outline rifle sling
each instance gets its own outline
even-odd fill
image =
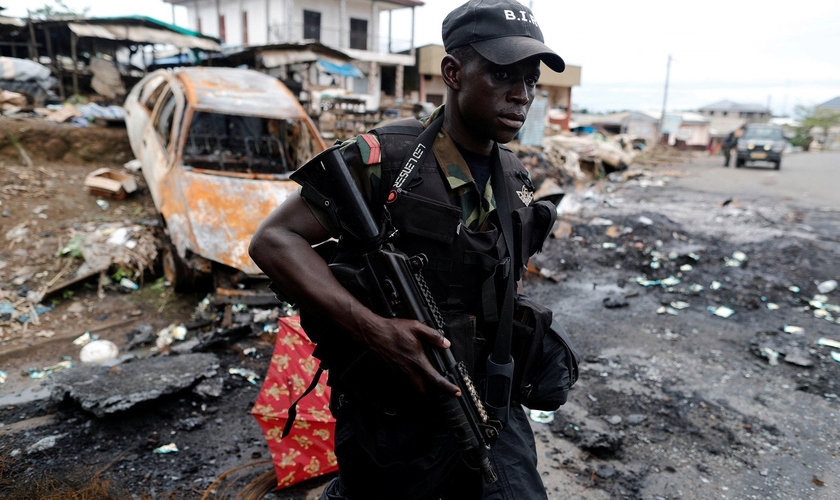
[[[416,175],[419,167],[432,147],[435,139],[442,126],[443,120],[443,114],[433,121],[417,138],[402,160],[402,166],[386,199],[386,203],[390,204],[397,200],[403,190],[403,186],[408,187]]]
[[[325,369],[323,365],[320,365],[313,378],[313,379],[307,389],[289,406],[287,420],[283,428],[283,431],[281,435],[281,439],[285,438],[290,433],[296,417],[296,413],[297,405],[301,400],[315,389],[320,378]]]

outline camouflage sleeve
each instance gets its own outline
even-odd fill
[[[356,183],[369,204],[374,200],[379,192],[379,181],[381,174],[381,167],[379,154],[378,141],[372,134],[365,134],[343,142],[340,148],[341,153],[351,172]],[[304,200],[317,220],[329,233],[333,237],[337,238],[340,234],[339,228],[333,226],[327,213],[321,206],[312,203],[304,198]]]

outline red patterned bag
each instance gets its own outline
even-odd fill
[[[312,355],[315,346],[302,330],[298,316],[280,319],[276,345],[266,377],[252,411],[266,438],[278,479],[278,489],[318,476],[336,471],[338,467],[334,452],[334,440],[335,420],[329,410],[330,388],[320,380],[314,390],[300,400],[297,405],[297,413],[290,435],[281,440],[283,429],[289,418],[289,408],[306,390],[318,370],[318,362]]]

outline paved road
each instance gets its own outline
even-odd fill
[[[762,163],[740,168],[724,168],[722,157],[708,158],[680,166],[679,170],[687,171],[690,175],[673,181],[674,186],[683,187],[730,196],[771,197],[790,201],[817,208],[840,209],[840,152],[825,152],[821,153],[794,153],[784,156],[780,171],[773,170],[771,164]]]

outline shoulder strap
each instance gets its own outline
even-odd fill
[[[514,273],[509,272],[506,281],[506,287],[498,324],[498,328],[493,351],[487,360],[486,366],[487,380],[487,400],[486,405],[495,418],[503,422],[508,422],[514,367],[514,362],[511,356],[512,330],[513,321]],[[496,143],[491,156],[491,184],[496,201],[497,213],[505,242],[509,260],[513,255],[513,230],[510,209],[509,191],[504,176],[504,170],[501,165],[500,148]]]
[[[322,364],[316,372],[310,384],[307,388],[291,405],[288,410],[288,416],[281,435],[281,439],[285,438],[290,433],[296,417],[297,409],[297,404],[306,396],[314,390],[325,368]]]
[[[409,185],[411,181],[417,173],[417,168],[422,162],[432,146],[435,138],[440,130],[443,122],[443,115],[441,115],[424,130],[417,138],[413,145],[407,152],[402,162],[402,167],[397,175],[393,185],[386,198],[386,203],[390,204],[397,200],[402,191],[404,185]]]

